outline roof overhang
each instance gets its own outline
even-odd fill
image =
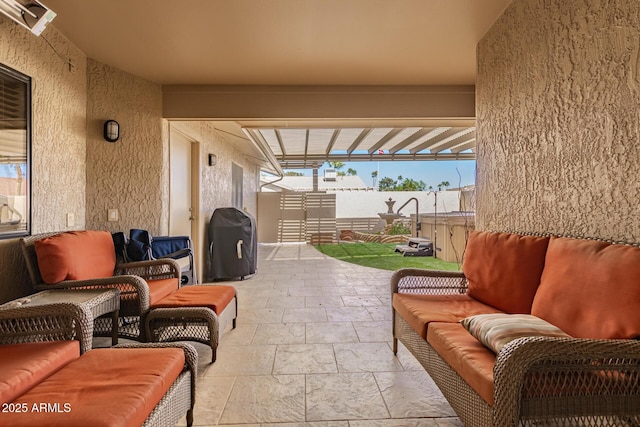
[[[445,160],[475,160],[476,136],[475,119],[439,119],[435,120],[376,122],[362,122],[352,121],[312,123],[278,123],[247,126],[243,126],[243,130],[256,145],[270,151],[283,169],[302,169],[318,167],[325,162],[388,161]]]

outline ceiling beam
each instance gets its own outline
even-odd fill
[[[278,129],[274,129],[276,136],[278,142],[282,153],[282,155],[287,155],[284,145],[281,135],[280,130]]]
[[[434,146],[445,139],[458,133],[463,129],[460,128],[451,128],[449,129],[411,149],[410,148],[410,153],[414,154]]]
[[[374,154],[389,141],[393,138],[399,133],[405,129],[403,128],[394,128],[389,132],[375,144],[368,150],[369,155],[370,154]]]
[[[336,162],[359,161],[409,161],[432,160],[476,160],[476,153],[425,153],[403,154],[380,154],[372,155],[366,154],[341,154],[337,155],[333,154],[329,156],[321,154],[309,154],[306,158],[302,155],[289,155],[285,157],[281,156],[276,156],[278,160],[281,164],[306,162],[308,164],[325,162],[326,161]]]
[[[330,141],[326,149],[326,154],[329,155],[332,150],[335,143],[340,133],[341,129],[337,128],[339,129],[335,129],[332,136]]]
[[[468,141],[457,146],[451,148],[451,152],[454,153],[458,153],[462,151],[470,149],[475,148],[476,144],[476,139],[474,138]]]
[[[394,154],[400,150],[404,148],[426,135],[430,132],[436,128],[423,128],[397,144],[389,150],[389,154]]]
[[[452,139],[441,144],[436,147],[432,147],[430,151],[435,152],[441,152],[448,149],[456,146],[464,142],[466,142],[472,139],[476,140],[475,139],[476,133],[474,129],[472,131],[462,134]]]
[[[357,148],[372,130],[372,128],[368,128],[363,130],[360,134],[354,141],[347,151],[347,154],[351,155],[350,154],[357,149]]]
[[[308,153],[309,141],[310,130],[308,129],[306,129],[305,138],[305,145],[304,154],[306,160],[306,158]]]

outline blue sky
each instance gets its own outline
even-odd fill
[[[452,188],[475,184],[475,174],[476,162],[473,160],[466,160],[444,161],[415,161],[359,162],[345,162],[345,166],[342,170],[346,171],[349,168],[353,168],[366,184],[372,186],[372,181],[371,172],[378,170],[378,179],[388,177],[396,180],[400,175],[404,178],[411,178],[417,181],[423,180],[426,183],[427,187],[431,186],[435,187],[440,183],[448,180]],[[308,176],[312,176],[312,170],[294,170]],[[319,173],[322,177],[324,168],[329,166],[325,163]]]

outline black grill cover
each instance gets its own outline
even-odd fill
[[[239,277],[243,280],[245,276],[256,273],[257,255],[257,242],[255,221],[252,216],[241,210],[234,208],[219,208],[214,211],[209,225],[208,232],[210,255],[210,280],[235,278]]]

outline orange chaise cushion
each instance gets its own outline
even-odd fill
[[[496,359],[496,355],[475,338],[459,323],[445,323],[435,322],[430,324],[427,335],[427,341],[434,349],[489,405],[493,405],[494,383],[493,371]]]
[[[150,306],[153,306],[163,299],[179,289],[179,278],[166,278],[168,279],[146,280],[149,288],[150,300]]]
[[[15,413],[1,414],[0,425],[21,426],[109,427],[140,426],[183,370],[185,358],[183,350],[178,348],[113,348],[91,350],[42,382],[20,397],[16,402],[26,403],[28,408],[45,403],[59,404],[59,412],[35,412],[30,410],[28,414]]]
[[[545,237],[524,236],[508,233],[477,231],[472,231],[468,240],[462,269],[469,282],[468,294],[482,302],[510,314],[530,314],[533,300],[542,275],[549,238]]]
[[[555,237],[550,241],[545,267],[540,286],[533,302],[532,314],[557,326],[570,335],[579,338],[614,339],[630,339],[640,337],[640,248],[623,245],[615,245],[596,241]]]
[[[65,232],[36,241],[34,245],[37,256],[40,273],[44,283],[53,284],[66,280],[81,280],[108,277],[113,276],[116,262],[115,251],[111,234],[107,231],[86,230]]]
[[[467,295],[463,294],[459,295],[424,295],[406,294],[394,293],[392,303],[393,307],[403,318],[422,338],[426,338],[428,325],[432,322],[450,322],[455,323],[467,317],[479,314],[501,313],[500,311],[492,307],[475,300]]]
[[[235,296],[235,288],[231,286],[221,285],[195,285],[193,286],[186,286],[181,288],[177,291],[156,303],[151,304],[152,308],[194,307],[209,307],[219,316]]]
[[[11,402],[40,382],[80,356],[79,341],[55,341],[4,345],[0,346],[0,404]]]

